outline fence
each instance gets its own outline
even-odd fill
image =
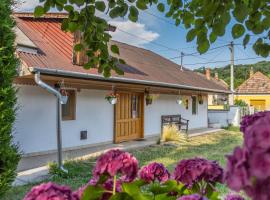
[[[255,110],[250,107],[246,107],[230,106],[228,110],[208,110],[208,123],[209,127],[217,128],[226,127],[230,125],[237,126],[239,126],[241,121],[242,117],[246,115],[253,114]]]

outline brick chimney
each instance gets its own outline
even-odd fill
[[[215,79],[218,80],[219,80],[218,73],[219,72],[215,72]]]
[[[253,76],[254,72],[253,67],[251,67],[250,70],[250,77]]]
[[[206,68],[206,73],[205,71],[206,75],[205,73],[207,79],[210,80],[211,76],[211,69],[210,68]]]

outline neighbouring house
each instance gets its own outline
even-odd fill
[[[251,107],[253,107],[254,111],[259,111],[270,110],[270,81],[269,77],[258,71],[254,73],[252,68],[251,67],[250,73],[250,77],[237,88],[235,92],[235,96],[234,99],[237,100],[241,100],[245,102]]]
[[[14,82],[18,90],[17,96],[18,104],[17,118],[14,127],[15,142],[19,144],[23,157],[19,166],[19,170],[40,166],[56,155],[57,143],[56,137],[57,121],[57,101],[56,97],[35,83],[35,77],[40,79],[51,87],[60,86],[61,92],[68,97],[67,103],[62,105],[62,140],[64,152],[70,152],[69,156],[74,156],[78,152],[87,152],[87,148],[102,144],[113,143],[146,138],[160,135],[161,129],[161,116],[168,115],[178,115],[189,120],[189,129],[208,128],[208,115],[207,111],[208,101],[208,94],[225,94],[229,93],[226,87],[216,82],[187,69],[181,70],[178,65],[163,57],[148,50],[119,42],[111,41],[111,43],[118,45],[120,52],[120,57],[125,60],[127,64],[119,64],[120,68],[126,73],[122,76],[113,73],[111,78],[105,78],[94,68],[86,70],[80,65],[83,52],[77,53],[73,52],[74,41],[76,41],[76,35],[61,31],[61,21],[67,16],[63,14],[48,14],[41,18],[34,18],[31,13],[14,13],[17,24],[17,54],[21,61],[18,71],[18,76]],[[112,92],[118,95],[118,102],[112,106],[104,97]]]
[[[228,104],[228,100],[229,96],[228,94],[220,93],[215,93],[211,94],[208,94],[208,109],[211,110],[222,110],[226,109],[226,105]],[[206,68],[205,71],[205,77],[209,80],[213,81],[217,84],[224,88],[228,89],[229,87],[227,83],[224,80],[220,79],[217,72],[216,71],[213,78],[211,75],[211,70],[210,68]]]

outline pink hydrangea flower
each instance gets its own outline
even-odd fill
[[[157,180],[162,183],[166,182],[170,177],[170,175],[168,171],[164,166],[162,163],[152,162],[154,163],[151,163],[146,166],[145,166],[140,170],[139,175],[140,179],[141,179],[149,183],[154,181]]]
[[[108,175],[112,177],[118,174],[118,173],[122,175],[120,178],[120,180],[125,182],[129,182],[133,181],[136,177],[138,172],[138,162],[136,158],[132,155],[130,153],[124,152],[120,150],[111,150],[100,156],[93,171],[94,177],[99,177],[102,175]]]
[[[270,199],[270,136],[270,111],[258,113],[252,116],[245,117],[242,123],[242,129],[244,132],[244,141],[243,148],[237,147],[232,155],[228,156],[227,168],[225,177],[228,187],[236,191],[244,190],[253,200],[265,200]]]
[[[210,183],[222,182],[223,180],[223,169],[219,166],[217,162],[204,159],[200,158],[195,158],[193,159],[183,160],[179,162],[175,169],[174,174],[174,179],[187,185],[190,187],[195,183],[203,180]]]
[[[253,123],[257,121],[259,119],[263,117],[267,114],[267,111],[263,112],[259,112],[252,115],[247,115],[242,118],[240,125],[240,132],[241,130],[244,134],[245,133],[247,128],[253,125]]]
[[[243,197],[237,194],[230,194],[226,196],[224,200],[245,200]]]
[[[24,198],[24,200],[79,200],[78,196],[74,195],[69,187],[65,186],[60,186],[51,182],[47,183],[44,183],[39,185],[32,188],[30,192],[28,192]]]
[[[182,196],[176,200],[207,200],[207,198],[205,197],[203,197],[198,194],[192,194],[190,195],[186,195]]]

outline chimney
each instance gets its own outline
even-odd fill
[[[218,80],[219,80],[218,73],[219,72],[215,72],[215,79]]]
[[[252,66],[250,69],[250,77],[253,76],[254,73],[253,68]]]
[[[205,73],[207,79],[210,80],[211,76],[211,69],[210,68],[206,68],[206,73],[205,71],[206,75]]]

